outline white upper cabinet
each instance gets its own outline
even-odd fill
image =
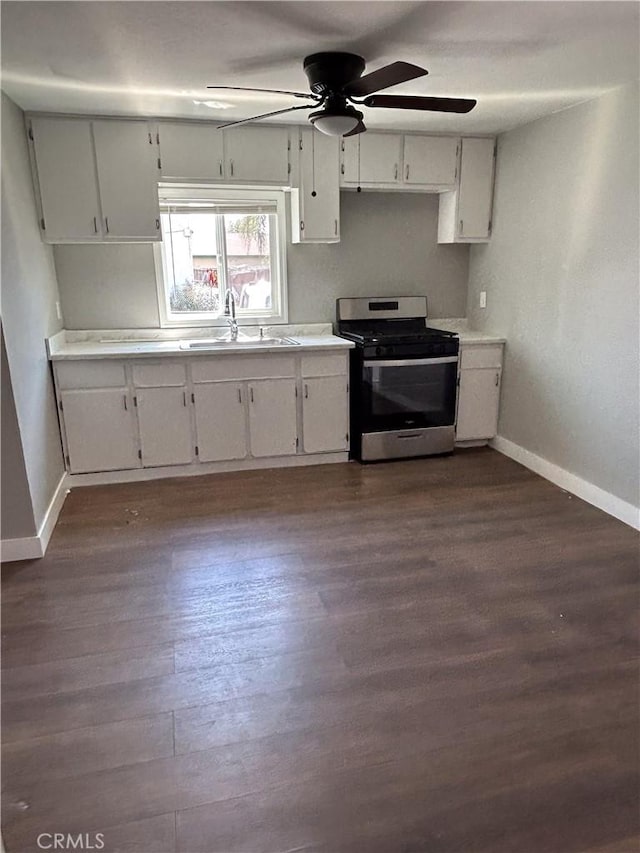
[[[344,144],[343,159],[344,173],[341,181],[346,184],[359,185],[397,185],[401,180],[403,135],[367,132],[350,138],[343,139]]]
[[[224,131],[225,157],[225,177],[231,181],[254,183],[265,183],[277,185],[289,185],[289,130],[285,128],[262,126],[242,126]]]
[[[495,138],[462,138],[461,143],[461,153],[459,183],[455,191],[442,193],[439,199],[439,216],[438,243],[475,242],[486,242],[490,239],[491,227],[496,145]]]
[[[436,187],[455,186],[458,168],[459,139],[452,137],[405,135],[404,140],[404,156],[403,181],[408,184]]]
[[[161,122],[158,129],[159,136],[161,171],[162,178],[171,179],[202,180],[223,180],[224,173],[223,131],[209,124]]]
[[[301,129],[298,144],[299,166],[295,181],[297,185],[292,191],[291,197],[292,209],[292,239],[293,243],[316,242],[339,242],[339,161],[340,145],[338,137],[331,137],[311,129]]]
[[[495,158],[495,141],[491,139],[463,139],[462,144],[461,171],[458,210],[460,237],[484,240],[489,239],[491,228],[492,204]]]
[[[133,240],[146,241],[161,240],[157,182],[159,177],[158,150],[155,134],[146,122],[105,120],[93,123],[99,185],[103,218],[105,240],[122,241]]]
[[[295,454],[297,445],[297,425],[296,380],[292,378],[268,379],[251,382],[248,387],[249,399],[249,415],[251,452],[254,457],[269,457]]]
[[[39,117],[34,117],[30,123],[30,137],[33,141],[42,210],[42,233],[44,241],[52,243],[95,241],[100,239],[100,212],[91,126],[90,120],[75,120]]]

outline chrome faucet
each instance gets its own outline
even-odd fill
[[[230,328],[230,332],[231,340],[236,341],[238,337],[239,328],[236,316],[235,298],[231,288],[229,288],[226,293],[224,314],[227,318],[227,322]]]

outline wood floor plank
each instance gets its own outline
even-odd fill
[[[38,832],[104,833],[106,853],[243,853],[309,851],[335,853],[630,853],[640,846],[638,668],[638,533],[487,448],[445,457],[368,466],[352,464],[243,472],[74,490],[68,498],[45,559],[3,567],[3,831],[7,853],[36,852]]]

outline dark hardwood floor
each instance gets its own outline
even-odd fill
[[[84,850],[102,832],[107,853],[279,853],[299,851],[342,853],[626,853],[639,850],[638,787],[638,538],[634,531],[491,450],[481,449],[438,458],[365,467],[354,464],[250,472],[74,490],[68,498],[45,560],[2,567],[3,830],[7,853],[38,850],[39,833],[83,833]]]

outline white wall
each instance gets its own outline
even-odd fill
[[[1,374],[0,389],[1,395],[0,480],[0,527],[2,539],[20,539],[35,536],[36,530],[21,440],[19,430],[11,380],[5,348],[4,336],[0,326],[0,352]]]
[[[288,245],[289,320],[293,323],[312,322],[332,322],[335,318],[335,299],[341,296],[427,294],[430,314],[435,317],[462,316],[465,310],[467,288],[469,247],[462,245],[437,245],[438,196],[434,194],[343,192],[341,196],[341,243],[326,245]],[[159,327],[159,321],[152,245],[56,246],[54,252],[66,329]]]
[[[45,338],[59,330],[60,324],[56,317],[55,302],[59,298],[51,248],[41,242],[29,163],[26,137],[22,111],[3,93],[2,98],[2,140],[1,147],[2,169],[2,318],[8,361],[36,528],[40,526],[48,506],[63,473],[63,462],[52,382],[45,346]]]
[[[486,246],[472,247],[468,311],[472,326],[507,337],[499,429],[501,436],[631,504],[638,506],[639,427],[638,357],[639,325],[639,207],[638,84],[504,134],[499,139],[492,241]],[[479,291],[487,290],[488,309],[479,310]]]

